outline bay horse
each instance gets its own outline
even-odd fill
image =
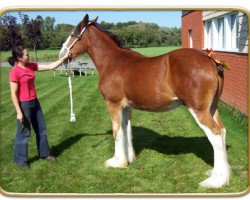
[[[122,46],[120,41],[110,32],[101,27],[97,22],[97,18],[91,21],[87,14],[80,23],[75,28],[64,44],[60,52],[60,56],[63,56],[67,51],[71,51],[71,60],[87,52],[97,68],[99,75],[99,88],[106,102],[107,108],[112,121],[112,128],[115,145],[115,149],[114,156],[105,162],[106,167],[122,168],[126,167],[135,160],[135,155],[132,142],[131,121],[131,108],[154,112],[167,111],[181,105],[185,105],[200,127],[205,133],[213,148],[214,154],[214,168],[207,173],[209,177],[200,183],[201,186],[211,188],[218,188],[229,184],[230,174],[230,168],[227,160],[226,145],[225,139],[226,135],[226,130],[220,118],[217,105],[221,95],[223,87],[223,72],[220,72],[213,61],[205,54],[199,50],[185,48],[176,50],[166,54],[154,57],[146,57],[140,54]]]

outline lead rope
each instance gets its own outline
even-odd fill
[[[70,122],[75,122],[76,120],[75,115],[73,111],[73,103],[72,90],[72,86],[71,75],[69,74],[68,78],[68,82],[70,93]],[[68,59],[68,65],[69,63],[69,61]],[[69,65],[69,69],[70,69],[70,65]]]
[[[70,93],[70,122],[75,122],[76,120],[75,115],[73,111],[73,105],[72,90],[72,86],[71,75],[68,76],[68,81]],[[84,27],[80,33],[70,46],[70,47],[67,48],[65,42],[63,45],[65,49],[69,52],[70,50],[81,37],[84,32],[89,24],[91,24],[91,22],[87,22],[89,23]],[[68,59],[68,65],[69,63],[69,61]],[[69,69],[70,69],[70,65],[69,65]]]

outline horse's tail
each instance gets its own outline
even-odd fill
[[[224,70],[220,71],[218,71],[218,94],[220,99],[223,90],[224,82],[224,72],[223,74]]]
[[[220,65],[217,63],[215,63],[215,67],[217,68],[218,74],[221,78],[224,77],[224,68]]]
[[[212,116],[213,116],[215,112],[218,107],[218,104],[220,100],[222,94],[224,83],[224,70],[218,70],[217,79],[217,86],[216,90],[214,94],[213,101],[210,109]]]

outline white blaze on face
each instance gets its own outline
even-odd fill
[[[67,49],[66,48],[71,37],[72,36],[69,36],[63,45],[61,49],[59,54],[59,58],[62,58],[65,54],[67,51]]]

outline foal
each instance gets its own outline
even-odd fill
[[[199,184],[205,187],[219,188],[229,183],[230,173],[226,152],[226,130],[220,118],[217,105],[221,95],[223,87],[223,72],[219,71],[214,62],[209,57],[198,50],[190,49],[179,49],[163,55],[155,57],[146,57],[129,49],[123,48],[114,35],[104,29],[96,22],[97,18],[90,22],[87,14],[69,37],[61,50],[60,55],[63,56],[66,50],[71,51],[72,59],[87,52],[93,61],[99,73],[99,88],[106,102],[107,108],[112,121],[112,126],[115,143],[115,149],[114,156],[105,162],[106,167],[125,168],[130,163],[135,160],[135,155],[132,142],[131,121],[131,109],[133,108],[148,111],[166,111],[182,104],[186,106],[198,124],[207,136],[214,150],[214,167],[209,173],[209,177]]]

